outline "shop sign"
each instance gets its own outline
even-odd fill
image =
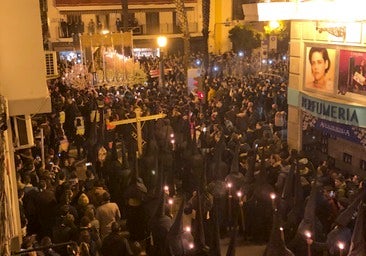
[[[313,128],[318,129],[331,135],[338,138],[342,138],[351,142],[359,144],[366,148],[366,129],[360,127],[333,122],[318,118],[314,116],[307,112],[303,112],[303,131],[309,128]]]
[[[352,125],[359,126],[359,117],[361,113],[362,109],[355,106],[342,104],[323,100],[311,97],[305,94],[301,94],[301,105],[302,110],[306,111],[319,118],[339,123]],[[365,112],[365,110],[362,111]]]

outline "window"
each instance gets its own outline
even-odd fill
[[[147,12],[146,15],[146,29],[147,34],[159,34],[160,32],[159,15],[159,13],[157,12]]]
[[[329,135],[326,133],[322,133],[321,137],[320,141],[321,139],[321,147],[320,145],[321,149],[320,147],[322,153],[327,154],[328,154],[328,141]]]
[[[64,23],[61,24],[62,33],[63,37],[72,37],[73,35],[82,34],[84,33],[84,23],[82,22],[81,15],[67,15],[67,19],[66,24]]]
[[[366,171],[366,160],[360,160],[360,168],[362,171]]]
[[[343,153],[343,162],[349,164],[353,163],[352,162],[352,155],[351,155],[347,153]]]

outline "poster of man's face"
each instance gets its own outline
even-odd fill
[[[319,91],[329,93],[334,93],[335,83],[334,79],[335,75],[335,63],[336,49],[328,49],[324,47],[318,46],[312,47],[306,47],[306,53],[305,78],[304,88],[307,90]]]
[[[366,52],[361,52],[345,50],[340,50],[339,64],[339,68],[338,89],[340,94],[353,93],[366,95]]]

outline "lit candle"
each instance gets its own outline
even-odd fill
[[[189,249],[193,249],[194,248],[194,244],[193,243],[189,243]]]
[[[173,200],[174,199],[170,198],[169,197],[168,202],[170,208],[170,212],[172,215],[173,211]]]
[[[175,139],[171,139],[171,141],[170,141],[172,145],[172,148],[174,151],[175,147]]]
[[[309,231],[305,231],[305,233],[304,233],[306,237],[310,239],[311,237],[311,232]]]
[[[164,192],[167,194],[169,194],[169,188],[166,184],[164,187]]]
[[[311,239],[311,232],[309,231],[305,231],[305,233],[304,233],[307,239]],[[308,256],[311,256],[311,248],[309,243],[307,243],[307,246]]]
[[[340,254],[338,255],[342,256],[343,250],[345,248],[345,244],[342,242],[338,242],[338,244],[337,244],[340,251]]]
[[[232,195],[231,193],[232,183],[228,182],[227,184],[228,192],[228,217],[230,224],[231,222],[231,213],[232,215],[231,210],[232,212],[231,207],[231,203]]]
[[[281,227],[279,228],[281,233],[281,237],[282,241],[285,241],[284,236],[284,231],[283,227]]]
[[[185,229],[186,232],[191,232],[191,227],[190,226],[186,226]]]
[[[242,228],[243,230],[245,229],[244,224],[244,216],[242,206],[243,206],[243,202],[242,198],[243,194],[240,190],[238,192],[237,190],[237,195],[239,199],[239,205],[240,215]]]
[[[276,209],[275,203],[276,195],[275,193],[270,193],[270,197],[272,201],[272,205],[273,209]]]
[[[228,182],[230,183],[227,183],[227,185],[229,192],[229,197],[231,197],[231,193],[232,183]]]
[[[238,190],[237,195],[239,199],[240,200],[241,200],[242,194],[242,193],[243,192],[239,191]]]

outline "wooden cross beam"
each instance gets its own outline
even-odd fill
[[[142,132],[142,127],[141,122],[160,119],[166,117],[166,114],[162,113],[154,115],[145,116],[141,116],[142,110],[141,112],[141,108],[136,108],[134,112],[135,112],[136,116],[135,118],[132,118],[115,121],[110,122],[111,125],[115,125],[115,126],[119,125],[136,123],[136,128],[137,136],[136,141],[137,139],[138,154],[139,158],[142,154],[143,145]]]

